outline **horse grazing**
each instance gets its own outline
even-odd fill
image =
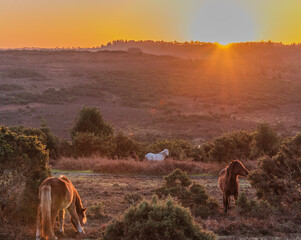
[[[87,209],[82,206],[81,199],[77,191],[69,179],[64,176],[59,177],[61,178],[51,177],[44,180],[39,189],[39,194],[40,204],[38,209],[36,239],[40,239],[40,236],[46,239],[57,239],[54,233],[54,226],[56,218],[59,212],[60,232],[63,233],[64,231],[64,227],[65,209],[67,209],[71,216],[71,222],[76,231],[80,233],[85,233],[83,226],[86,222],[86,217],[85,213]]]
[[[232,195],[234,196],[234,200],[236,201],[238,197],[239,183],[238,176],[247,176],[249,172],[239,160],[233,160],[225,169],[221,170],[219,174],[218,185],[223,194],[223,203],[226,213],[229,209],[230,205],[230,196]]]
[[[156,154],[152,153],[148,153],[145,155],[145,159],[151,161],[163,161],[167,155],[168,157],[169,155],[169,150],[167,149],[165,149],[159,153]]]

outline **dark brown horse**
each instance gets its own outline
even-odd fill
[[[234,197],[234,204],[238,197],[239,185],[238,175],[239,176],[247,176],[249,172],[239,160],[235,160],[230,163],[230,165],[225,168],[226,169],[221,170],[219,174],[218,185],[223,194],[223,203],[226,213],[229,209],[230,203],[230,196],[233,195]]]
[[[65,209],[67,209],[71,216],[71,222],[76,231],[80,233],[85,233],[83,226],[86,221],[86,217],[85,212],[87,209],[82,206],[82,203],[78,193],[69,179],[64,176],[59,177],[61,178],[51,177],[44,180],[39,189],[39,194],[40,204],[38,209],[36,239],[40,239],[40,237],[47,239],[57,239],[54,233],[54,226],[56,218],[59,212],[60,232],[63,233],[64,231],[64,226]]]

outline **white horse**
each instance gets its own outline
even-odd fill
[[[152,153],[148,153],[145,155],[145,159],[151,161],[163,161],[167,155],[168,157],[169,155],[169,150],[167,149],[165,149],[159,153],[156,154]]]

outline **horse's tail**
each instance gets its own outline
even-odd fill
[[[40,203],[41,210],[42,226],[42,237],[48,239],[49,236],[50,238],[52,234],[51,217],[51,186],[49,185],[44,185],[41,190]]]

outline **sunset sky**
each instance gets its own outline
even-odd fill
[[[285,43],[301,42],[301,0],[161,0],[0,0],[0,48],[33,47],[89,47],[98,46],[117,39],[181,41],[194,41],[217,42],[224,44],[232,42],[269,40],[276,41],[281,41]]]

